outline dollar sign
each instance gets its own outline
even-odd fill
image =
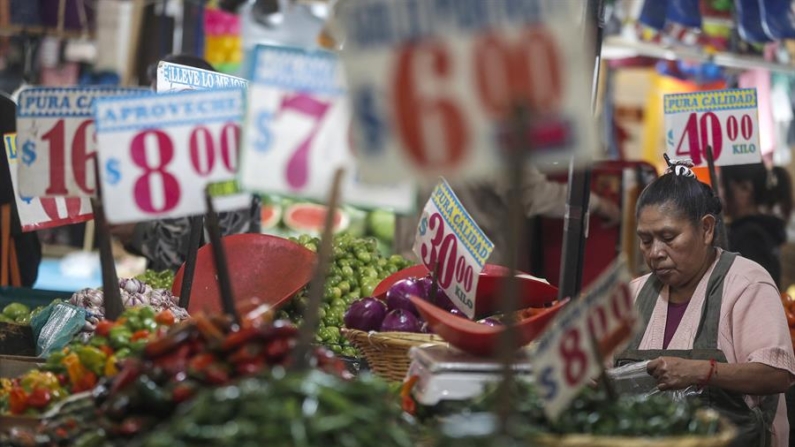
[[[27,203],[27,204],[31,204],[33,199],[33,197],[28,197],[20,196],[21,200]]]
[[[110,159],[106,164],[106,172],[107,182],[113,185],[117,184],[121,178],[121,174],[119,168],[119,161],[116,159]]]
[[[22,150],[23,154],[22,155],[22,160],[28,167],[37,159],[35,144],[31,141],[26,141],[23,145]]]

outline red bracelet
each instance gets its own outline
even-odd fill
[[[700,384],[699,388],[702,389],[708,385],[714,373],[715,374],[717,370],[717,361],[714,359],[710,359],[710,370],[705,380]]]

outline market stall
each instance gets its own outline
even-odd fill
[[[703,399],[725,375],[728,360],[705,359],[696,384],[667,391],[649,361],[616,365],[628,345],[638,350],[654,306],[635,305],[639,287],[629,283],[651,267],[637,203],[643,189],[665,175],[704,181],[704,193],[718,201],[722,169],[762,163],[763,89],[727,84],[707,91],[701,78],[691,90],[654,92],[661,122],[655,127],[664,146],[606,160],[597,126],[612,101],[604,80],[619,77],[602,59],[624,49],[670,60],[672,54],[738,68],[746,64],[793,73],[793,66],[740,55],[720,38],[708,40],[712,53],[694,51],[691,35],[712,17],[694,2],[639,2],[634,13],[621,2],[495,1],[256,1],[245,7],[270,31],[314,16],[318,46],[304,48],[271,41],[245,46],[236,2],[163,2],[185,6],[181,17],[195,26],[194,7],[202,11],[203,54],[222,71],[174,59],[157,63],[152,89],[132,87],[132,67],[124,67],[123,86],[42,86],[23,89],[17,94],[15,130],[4,135],[13,199],[7,206],[22,232],[92,220],[103,285],[34,299],[37,291],[13,285],[0,303],[0,446],[235,446],[242,445],[347,446],[547,445],[570,446],[730,446],[749,438],[741,419]],[[111,244],[124,228],[154,251],[141,253],[174,265],[173,269],[147,270],[133,279],[119,274]],[[18,275],[12,241],[3,236],[3,286]],[[770,11],[762,10],[759,28],[774,41],[788,37]],[[738,1],[735,12],[744,41],[757,44],[747,15],[746,1]],[[784,292],[773,313],[785,315],[795,341],[795,301]],[[627,21],[624,38],[601,36],[617,16]],[[529,239],[524,229],[527,214],[547,216]],[[95,20],[126,14],[108,0]],[[409,245],[401,247],[400,220],[411,220]],[[554,199],[545,211],[533,208],[544,194]],[[793,356],[789,342],[780,356]],[[628,40],[626,28],[641,30]],[[535,198],[521,196],[536,187]]]

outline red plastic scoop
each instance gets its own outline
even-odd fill
[[[411,301],[416,307],[432,331],[457,348],[471,354],[483,357],[489,357],[494,356],[501,340],[501,334],[504,328],[491,326],[475,322],[449,313],[418,297],[411,297]],[[539,336],[552,320],[557,313],[568,301],[567,299],[529,318],[524,319],[517,323],[517,330],[516,348],[520,347],[528,344]]]
[[[286,239],[270,235],[258,234],[241,234],[223,237],[222,241],[226,254],[235,299],[239,311],[244,314],[252,305],[252,301],[277,307],[293,296],[310,281],[316,261],[316,253]],[[197,262],[188,310],[192,314],[201,311],[208,314],[221,313],[222,309],[218,282],[210,245],[205,245],[198,250]],[[181,289],[184,264],[176,274],[171,293],[178,295]]]
[[[502,266],[490,264],[486,264],[479,276],[476,295],[477,296],[475,314],[476,319],[484,318],[501,312],[499,295],[504,278],[510,275],[510,270]],[[517,309],[522,309],[530,307],[544,307],[557,299],[558,289],[544,282],[528,276],[520,276],[520,298]],[[424,265],[415,265],[402,270],[384,279],[374,290],[373,296],[383,296],[395,282],[410,277],[425,277],[429,272]]]

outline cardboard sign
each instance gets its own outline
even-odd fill
[[[172,63],[162,61],[158,63],[157,74],[157,82],[156,89],[157,93],[190,90],[224,89],[231,88],[247,88],[249,83],[246,79],[215,72]]]
[[[98,100],[95,109],[99,147],[100,174],[103,192],[103,203],[110,223],[122,223],[196,215],[206,212],[204,193],[208,184],[233,180],[237,171],[237,157],[240,139],[240,125],[244,111],[245,92],[240,89],[226,89],[162,94],[133,98],[118,97]],[[252,199],[249,195],[237,195],[216,200],[218,212],[246,208]]]
[[[325,200],[335,169],[341,166],[348,169],[342,191],[342,200],[347,203],[368,207],[386,207],[401,212],[411,212],[415,206],[415,191],[413,185],[405,182],[392,185],[362,184],[359,171],[349,169],[356,166],[349,142],[350,111],[341,65],[334,53],[260,45],[254,51],[245,140],[241,169],[241,182],[244,188],[263,192]]]
[[[58,196],[91,197],[95,195],[95,176],[96,144],[92,108],[95,99],[103,96],[134,95],[145,95],[148,90],[110,87],[71,87],[67,88],[32,88],[21,91],[18,98],[17,119],[18,144],[20,152],[19,177],[20,194],[27,197],[42,196]]]
[[[438,272],[438,284],[447,294],[456,306],[471,319],[475,313],[476,294],[479,275],[492,251],[494,246],[463,207],[446,181],[442,180],[434,190],[422,214],[412,250],[429,270]]]
[[[533,374],[546,414],[552,419],[556,419],[583,387],[588,385],[590,380],[597,378],[602,368],[598,359],[604,359],[632,336],[639,319],[628,285],[631,279],[623,257],[618,260],[578,299],[568,304],[538,341],[533,356]]]
[[[707,146],[711,146],[716,166],[761,163],[761,151],[759,131],[757,94],[756,89],[730,89],[726,90],[664,95],[664,105],[667,152],[671,158],[690,158],[696,166],[707,166]]]
[[[93,218],[90,199],[77,197],[23,197],[18,191],[18,174],[19,154],[16,143],[16,133],[2,135],[8,162],[13,190],[22,232],[27,232],[87,221]]]
[[[354,115],[352,137],[360,159],[363,179],[375,182],[393,181],[409,175],[424,177],[489,176],[503,165],[503,129],[512,121],[516,105],[521,103],[527,108],[531,117],[523,144],[534,161],[566,170],[572,157],[592,157],[596,143],[594,123],[588,102],[593,57],[586,54],[583,38],[571,16],[570,2],[530,0],[523,1],[507,0],[431,0],[420,2],[395,2],[383,0],[362,0],[339,3],[339,18],[346,31],[345,50],[341,53],[346,69]]]

